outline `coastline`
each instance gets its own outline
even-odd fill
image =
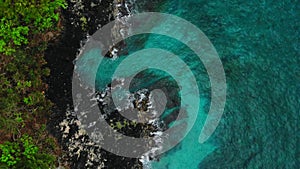
[[[90,140],[84,130],[80,129],[80,123],[72,112],[73,107],[72,96],[72,86],[71,84],[74,65],[73,61],[78,53],[80,48],[84,43],[88,35],[93,34],[100,26],[104,25],[114,18],[112,15],[113,11],[113,1],[96,3],[92,1],[77,1],[68,1],[68,8],[62,12],[64,18],[63,23],[65,28],[59,40],[54,43],[48,45],[48,48],[45,53],[47,64],[51,71],[51,76],[46,81],[49,86],[47,96],[55,105],[53,112],[47,126],[48,131],[59,141],[64,151],[61,162],[66,160],[71,168],[142,168],[140,162],[136,159],[117,156],[102,149]]]
[[[126,0],[68,0],[68,8],[64,0],[38,1],[40,2],[21,0],[17,2],[3,1],[0,6],[3,11],[1,14],[0,53],[0,169],[23,168],[33,169],[42,168],[65,169],[74,168],[151,169],[248,168],[297,168],[300,164],[297,158],[300,153],[298,146],[298,116],[300,108],[300,69],[299,44],[300,30],[300,5],[294,2],[236,1],[230,3],[222,1],[170,1],[158,0],[148,1]],[[149,11],[166,13],[185,19],[203,31],[214,46],[223,65],[218,65],[226,72],[226,104],[221,118],[209,118],[213,98],[211,76],[186,45],[176,38],[154,34],[142,34],[130,37],[117,44],[110,45],[107,53],[99,54],[98,41],[105,46],[105,38],[95,38],[94,33],[112,20],[117,20],[112,32],[104,34],[111,38],[123,39],[130,30],[126,16],[136,13]],[[154,30],[164,30],[181,36],[192,41],[194,33],[188,29],[183,34],[178,31],[182,22],[166,22],[162,20],[155,21]],[[189,67],[196,79],[192,84],[183,81],[191,76],[174,61],[151,56],[164,56],[151,50],[155,48],[168,51],[177,55]],[[178,75],[184,78],[178,80],[166,70],[148,67],[136,74],[130,71],[157,60],[161,65],[179,70]],[[218,122],[216,129],[205,143],[200,135],[207,133],[202,130],[204,125],[209,126],[210,122]],[[200,97],[198,116],[193,116],[192,111],[184,111],[182,117],[178,116],[178,109],[187,109],[197,104]],[[193,96],[197,93],[195,87],[189,92],[183,92],[184,86],[193,86],[198,85],[199,95],[190,99],[184,99],[185,95]],[[133,139],[128,141],[128,138],[152,138],[141,144]],[[156,89],[161,89],[165,95],[157,95]],[[96,39],[96,46],[89,47],[89,43]],[[172,141],[180,136],[184,136],[180,142]],[[194,126],[188,132],[184,132],[190,124]],[[92,87],[86,83],[93,78]],[[141,57],[143,49],[150,49]],[[100,65],[96,64],[98,59],[102,59]],[[161,115],[161,104],[165,109]],[[168,129],[174,131],[168,135]],[[104,128],[99,124],[105,124]]]
[[[141,12],[134,9],[138,6],[131,1],[123,0],[112,0],[109,2],[101,2],[97,4],[92,1],[73,1],[68,1],[69,6],[66,10],[62,11],[64,18],[63,23],[65,28],[59,40],[54,43],[49,45],[46,54],[47,65],[51,70],[51,75],[47,80],[49,87],[47,95],[55,104],[50,120],[48,124],[48,129],[52,135],[56,138],[63,148],[64,154],[61,161],[67,161],[71,168],[95,168],[96,165],[100,168],[149,168],[149,164],[153,159],[158,160],[159,157],[153,157],[154,152],[159,151],[161,142],[160,136],[159,132],[165,129],[165,125],[155,121],[150,124],[142,125],[138,127],[136,135],[148,133],[157,138],[156,144],[151,151],[147,152],[140,159],[133,159],[124,157],[120,157],[104,150],[90,139],[85,130],[80,127],[80,122],[73,111],[74,107],[72,99],[72,78],[75,60],[86,40],[97,30],[102,26],[115,19],[116,23],[113,29],[112,37],[124,37],[128,29],[126,17],[136,12]],[[124,41],[111,47],[111,51],[104,56],[114,59],[126,52],[125,42]],[[145,12],[152,9],[146,7],[147,3],[143,4],[145,8]],[[113,116],[110,118],[122,120],[123,118]],[[171,121],[172,117],[170,116],[167,121]],[[125,127],[122,132],[127,133]]]

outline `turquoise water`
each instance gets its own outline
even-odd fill
[[[229,1],[210,1],[192,0],[182,1],[170,0],[160,4],[156,11],[177,15],[193,23],[205,33],[213,43],[222,59],[227,79],[227,100],[223,118],[216,132],[205,144],[199,144],[197,140],[204,118],[198,117],[196,124],[187,137],[176,147],[163,155],[159,162],[152,162],[152,169],[178,169],[187,168],[191,169],[202,168],[295,168],[299,167],[299,129],[300,93],[300,1],[243,1],[239,0]],[[193,64],[193,59],[177,43],[153,36],[148,39],[145,46],[160,46],[180,55],[189,63]],[[208,98],[207,86],[201,89],[202,93],[201,103],[202,108],[198,114],[205,114]],[[193,69],[200,77],[204,77],[203,69]],[[198,82],[205,86],[205,79],[197,78]]]
[[[210,103],[210,84],[205,68],[194,53],[186,46],[174,39],[159,35],[147,35],[132,37],[127,40],[127,49],[130,54],[143,48],[159,48],[172,52],[180,57],[191,69],[195,76],[200,93],[200,109],[194,126],[182,142],[169,151],[161,155],[160,160],[151,162],[151,169],[173,169],[222,168],[296,168],[300,166],[299,159],[299,144],[300,78],[300,1],[281,1],[275,2],[266,0],[245,2],[241,0],[223,1],[188,0],[184,1],[176,0],[166,0],[159,4],[155,11],[177,15],[191,22],[206,34],[215,47],[222,61],[226,75],[227,87],[227,97],[225,110],[221,121],[217,129],[209,140],[202,144],[197,141],[205,120]],[[109,83],[114,70],[127,57],[123,56],[115,60],[105,58],[99,67],[96,82],[98,88],[102,89]],[[170,75],[159,71],[151,70],[142,73],[139,79],[132,84],[132,91],[148,87],[159,82],[163,79],[174,81]],[[167,108],[162,116],[162,119],[175,112],[178,105]],[[180,92],[173,95],[175,100],[180,96]],[[142,5],[138,10],[142,11],[147,7]],[[156,29],[160,29],[164,25],[157,25]],[[91,56],[97,55],[97,53],[90,53]],[[179,89],[173,86],[174,91]]]
[[[202,144],[199,143],[198,140],[201,130],[206,118],[207,109],[204,108],[209,106],[209,94],[208,90],[210,85],[206,71],[201,62],[193,52],[185,46],[176,40],[163,36],[154,35],[150,35],[145,43],[144,48],[158,48],[173,52],[175,54],[185,61],[185,62],[193,72],[198,84],[200,93],[200,108],[195,122],[192,128],[188,134],[184,138],[182,142],[166,153],[160,158],[159,162],[151,162],[151,168],[163,168],[180,169],[188,167],[193,168],[191,167],[197,168],[196,164],[214,150],[216,146],[209,142]],[[165,29],[169,27],[163,23],[153,29]],[[188,114],[188,119],[193,118],[191,114]],[[166,110],[162,117],[169,112]],[[181,74],[185,77],[185,73]],[[172,123],[169,127],[172,127]]]

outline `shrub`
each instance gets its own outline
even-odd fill
[[[29,56],[25,53],[18,50],[10,57],[9,61],[6,62],[7,56],[0,55],[0,62],[5,63],[1,66],[0,73],[0,126],[5,134],[9,134],[16,135],[19,131],[24,125],[24,121],[28,123],[38,116],[43,116],[49,111],[51,104],[45,97],[44,92],[46,90],[46,86],[41,79],[46,75],[48,75],[48,69],[43,68],[45,62],[42,56]]]
[[[22,168],[31,169],[36,169],[53,168],[53,164],[55,163],[55,159],[52,155],[40,153],[38,147],[33,143],[33,139],[27,135],[23,135],[21,138],[14,142],[5,142],[4,144],[0,145],[1,154],[0,161],[2,163],[0,166],[3,168],[15,168],[17,169]]]
[[[0,0],[0,95],[0,131],[1,141],[0,150],[0,168],[35,169],[53,168],[56,160],[54,154],[59,153],[54,149],[58,147],[55,141],[53,141],[46,131],[42,131],[41,128],[45,129],[46,115],[50,113],[51,103],[45,96],[47,85],[41,80],[50,74],[49,69],[44,67],[46,63],[43,56],[47,41],[43,38],[47,31],[52,31],[57,28],[57,22],[59,18],[59,13],[58,9],[65,6],[65,0]]]
[[[30,31],[33,34],[46,30],[52,27],[54,23],[58,21],[59,17],[59,14],[57,10],[61,7],[65,8],[66,6],[65,0],[44,0],[40,1],[32,0],[0,0],[0,19],[0,53],[4,53],[7,55],[9,55],[16,51],[16,48],[24,44],[28,44],[28,36]]]

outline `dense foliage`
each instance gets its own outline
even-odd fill
[[[45,129],[46,120],[52,105],[50,101],[44,96],[48,86],[41,80],[50,74],[50,70],[45,67],[46,62],[43,55],[47,42],[51,38],[45,38],[49,32],[54,36],[58,31],[59,9],[66,6],[64,0],[43,0],[39,1],[33,0],[0,0],[0,98],[0,168],[19,168],[34,169],[53,168],[56,160],[55,156],[58,152],[55,140],[49,135]]]
[[[27,135],[23,135],[18,141],[14,142],[5,142],[4,144],[0,145],[0,149],[2,152],[2,154],[0,158],[1,163],[0,166],[2,168],[14,168],[18,169],[23,168],[33,168],[37,169],[39,168],[41,169],[48,168],[55,165],[55,157],[51,155],[39,152],[39,148],[35,145],[32,138]]]
[[[45,99],[44,95],[44,91],[46,88],[45,84],[42,81],[42,76],[50,74],[48,69],[43,69],[42,66],[46,63],[41,56],[29,56],[25,53],[21,51],[16,51],[13,57],[9,57],[2,55],[1,61],[0,76],[0,128],[5,129],[6,134],[18,135],[22,126],[26,125],[25,123],[29,118],[34,117],[43,116],[49,109],[50,102]]]
[[[61,7],[65,7],[64,0],[43,0],[39,1],[33,0],[0,0],[0,19],[0,52],[4,52],[6,54],[10,54],[15,51],[17,47],[28,43],[28,39],[27,39],[30,34],[38,33],[46,30],[52,27],[54,22],[59,20],[59,14],[56,10]]]

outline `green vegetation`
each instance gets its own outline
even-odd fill
[[[2,163],[0,166],[2,168],[17,168],[15,169],[24,168],[29,168],[42,169],[52,167],[54,167],[55,162],[55,158],[53,155],[42,153],[39,152],[39,148],[33,143],[33,139],[27,135],[23,135],[17,142],[5,142],[4,144],[0,145],[0,149],[2,152],[2,154],[0,158],[0,162]]]
[[[53,27],[53,24],[59,20],[59,13],[56,11],[61,7],[65,8],[66,6],[64,0],[44,0],[40,1],[32,0],[0,0],[0,19],[0,51],[8,55],[9,55],[16,51],[16,48],[20,47],[21,45],[28,44],[28,38],[30,35],[37,34]]]
[[[3,97],[0,97],[0,128],[5,130],[1,131],[6,134],[11,134],[14,138],[19,135],[22,126],[24,126],[25,121],[30,121],[31,118],[35,118],[39,119],[46,115],[49,110],[51,103],[45,98],[44,93],[46,89],[46,84],[43,84],[42,77],[48,75],[49,70],[42,68],[45,63],[43,59],[42,55],[29,56],[22,51],[17,50],[14,55],[9,57],[4,55],[1,56],[0,81],[0,95]]]
[[[114,122],[110,123],[110,125],[112,128],[120,130],[125,127],[135,127],[137,126],[137,122],[135,121],[130,121],[130,122],[126,120],[125,120],[121,122],[119,121],[118,121],[114,123],[112,123]]]
[[[43,54],[48,42],[47,33],[51,32],[54,36],[59,34],[59,12],[61,7],[65,8],[65,0],[43,0],[39,1],[31,0],[0,0],[0,98],[0,168],[18,168],[35,169],[54,168],[56,161],[56,156],[59,152],[56,141],[49,135],[45,129],[45,125],[52,105],[50,101],[44,96],[48,86],[41,80],[50,74],[50,70],[44,67],[46,63]]]

